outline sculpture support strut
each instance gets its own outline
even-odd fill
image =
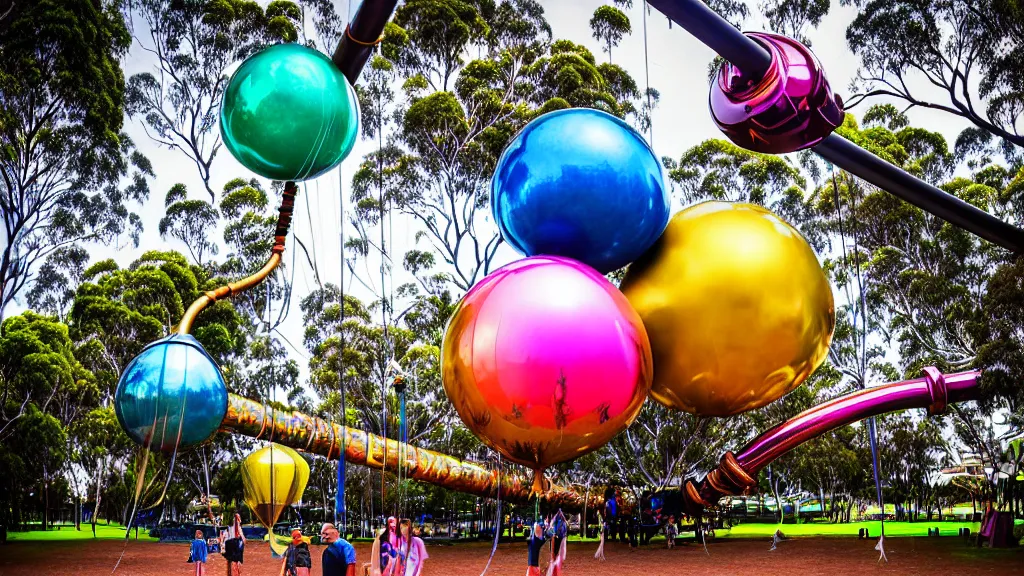
[[[696,513],[702,508],[713,507],[722,496],[743,494],[756,487],[756,479],[760,471],[773,461],[803,443],[827,432],[858,421],[890,412],[924,407],[930,416],[943,413],[949,403],[977,400],[979,371],[971,371],[945,375],[933,367],[927,367],[923,378],[887,384],[855,392],[814,407],[761,434],[737,453],[725,452],[718,467],[697,484],[688,479],[684,491],[688,510]]]
[[[531,478],[524,474],[505,474],[437,452],[409,445],[400,453],[400,442],[332,423],[297,411],[287,412],[232,394],[220,429],[258,439],[269,438],[283,445],[331,459],[342,457],[350,463],[397,473],[399,458],[405,456],[403,471],[410,478],[453,490],[490,498],[496,497],[500,480],[502,498],[509,502],[528,503],[531,493]],[[722,496],[741,494],[755,486],[758,473],[772,461],[801,444],[824,433],[869,417],[899,410],[927,408],[930,415],[941,413],[948,403],[977,399],[979,371],[943,375],[937,369],[928,367],[923,378],[888,384],[852,393],[810,409],[760,435],[735,455],[731,451],[723,455],[720,466],[698,483],[688,479],[683,491],[687,509],[692,515],[714,506]],[[603,500],[600,494],[585,494],[553,483],[544,497],[551,506],[572,512],[599,507]]]
[[[217,301],[245,291],[259,284],[271,274],[280,264],[285,247],[285,243],[291,221],[297,189],[295,182],[288,181],[285,186],[282,196],[282,203],[279,209],[279,218],[276,226],[271,256],[262,268],[254,274],[237,281],[204,293],[190,305],[178,326],[177,333],[183,335],[189,334],[198,314],[207,306]]]

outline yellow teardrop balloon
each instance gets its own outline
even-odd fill
[[[304,492],[310,473],[308,463],[294,450],[288,447],[272,443],[248,456],[243,463],[242,472],[245,502],[264,526],[271,530],[284,509],[298,501]]]
[[[620,288],[643,321],[652,345],[654,376],[650,397],[665,406],[705,416],[730,416],[766,405],[799,386],[826,358],[835,322],[833,295],[828,281],[812,249],[798,231],[769,210],[757,205],[725,202],[704,202],[675,214],[659,241],[630,267]]]

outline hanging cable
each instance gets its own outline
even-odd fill
[[[501,454],[497,453],[497,460],[496,474],[497,480],[497,499],[494,525],[495,527],[495,532],[489,557],[487,562],[480,576],[485,576],[492,562],[496,552],[502,528],[502,504],[501,497],[502,475],[502,469]]]
[[[386,510],[386,493],[387,441],[387,373],[390,366],[391,354],[388,313],[388,301],[386,297],[385,276],[385,265],[387,254],[387,248],[385,244],[385,219],[386,203],[383,176],[383,102],[381,97],[378,93],[377,103],[378,107],[377,114],[378,118],[377,131],[379,147],[377,161],[378,171],[379,213],[380,244],[379,248],[381,260],[380,267],[380,296],[382,307],[381,312],[383,327],[383,344],[382,357],[385,373],[381,383],[381,419],[382,436],[384,440],[383,459],[381,473],[381,511]]]
[[[345,308],[345,228],[344,197],[344,180],[341,163],[338,168],[339,216],[339,257],[340,271],[339,296],[338,301],[340,309],[338,329],[337,366],[341,399],[341,431],[340,448],[336,473],[335,520],[336,525],[340,522],[343,538],[347,533],[347,511],[345,503],[345,491],[347,480],[347,463],[345,459],[346,446],[347,409],[346,400],[347,392],[345,380],[343,357],[345,346],[344,326],[346,317]],[[347,26],[351,24],[351,0],[346,0]]]
[[[273,285],[272,277],[264,285],[266,292],[266,299],[265,303],[267,318],[267,335],[266,352],[270,370],[270,377],[267,383],[266,397],[271,399],[271,423],[276,421],[275,415],[276,389],[273,382],[274,376],[274,370],[272,354],[271,331],[271,320],[272,316],[271,293]],[[271,426],[268,445],[271,449],[269,453],[270,461],[270,476],[271,510],[276,510],[275,472],[273,443],[276,426]],[[268,529],[271,542],[275,539],[272,524]]]
[[[876,421],[875,417],[870,417],[868,421],[869,442],[872,459],[873,477],[875,483],[877,500],[880,508],[880,521],[881,531],[879,541],[875,549],[881,552],[879,561],[887,559],[884,549],[884,501],[880,479]],[[859,302],[861,309],[861,319],[863,323],[859,361],[861,378],[860,387],[866,389],[866,350],[867,318],[866,296],[861,276],[859,262],[854,262],[859,294]],[[837,213],[843,257],[845,267],[849,270],[850,266],[845,239],[845,233],[839,191],[834,167],[829,163],[830,168]],[[859,236],[855,225],[853,231],[855,247],[859,245]],[[854,217],[856,211],[854,206]]]
[[[645,94],[647,102],[647,116],[650,144],[652,148],[654,144],[653,137],[653,109],[651,103],[651,91],[649,78],[648,49],[647,17],[649,8],[646,0],[644,0],[643,11],[643,27],[644,47],[645,69],[645,77],[646,89]]]

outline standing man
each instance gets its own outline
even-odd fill
[[[610,541],[614,540],[618,532],[617,516],[618,508],[617,495],[614,487],[608,487],[605,492],[604,512],[605,524],[605,540]]]
[[[356,576],[356,554],[353,546],[341,537],[336,527],[330,523],[325,523],[320,531],[321,541],[327,544],[322,555],[322,572],[324,576]]]

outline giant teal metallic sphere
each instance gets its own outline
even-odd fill
[[[267,48],[245,60],[232,76],[224,93],[220,117],[220,126],[225,146],[238,161],[254,172],[269,179],[299,181],[314,178],[336,166],[349,154],[358,136],[359,111],[355,94],[345,77],[329,58],[316,50],[297,44],[279,44]]]
[[[619,118],[597,110],[578,108],[547,113],[530,122],[508,145],[499,160],[492,182],[492,211],[502,236],[514,249],[527,256],[544,254],[569,257],[583,262],[605,274],[623,267],[644,253],[660,236],[668,223],[670,203],[660,162],[642,136]]]
[[[115,394],[115,411],[119,422],[132,441],[155,450],[166,451],[198,444],[206,440],[216,432],[227,411],[228,394],[224,380],[216,364],[195,338],[190,335],[173,335],[149,345],[130,363],[121,376]]]

